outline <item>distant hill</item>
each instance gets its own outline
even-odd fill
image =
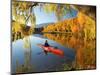
[[[50,24],[55,24],[53,23],[44,23],[42,24],[37,24],[35,28],[41,28],[45,26],[48,26]]]

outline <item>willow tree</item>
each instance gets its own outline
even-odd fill
[[[13,20],[18,23],[20,23],[18,24],[24,28],[26,27],[28,22],[30,21],[31,25],[31,28],[34,29],[36,23],[36,19],[33,8],[38,5],[37,3],[29,2],[23,2],[25,1],[21,2],[17,1],[12,1],[12,20]],[[33,31],[34,31],[34,30],[33,29]]]
[[[72,14],[72,10],[71,12],[72,8],[71,9],[70,5],[66,4],[52,4],[48,3],[50,4],[47,3],[45,4],[42,5],[42,6],[45,12],[50,13],[54,12],[59,22],[61,20],[63,16],[69,13],[73,16]]]

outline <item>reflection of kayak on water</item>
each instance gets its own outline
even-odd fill
[[[45,52],[49,52],[57,55],[63,56],[64,54],[65,53],[61,50],[57,48],[51,46],[45,47],[44,45],[40,44],[37,45],[42,48]]]

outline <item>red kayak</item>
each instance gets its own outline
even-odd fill
[[[61,50],[51,46],[47,47],[46,47],[43,45],[39,44],[40,47],[44,49],[43,50],[47,51],[45,52],[50,52],[57,55],[63,56],[64,54],[65,53]]]

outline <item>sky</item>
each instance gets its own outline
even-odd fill
[[[36,24],[49,23],[57,22],[57,17],[56,17],[54,12],[50,13],[46,13],[43,9],[40,9],[40,6],[38,6],[34,8],[34,12],[36,16]]]
[[[54,12],[50,13],[45,12],[43,8],[40,9],[40,6],[36,6],[33,11],[36,17],[36,25],[46,23],[52,23],[57,22],[57,18]],[[67,13],[67,14],[63,16],[62,20],[74,17],[77,15],[77,11],[73,10],[70,11],[72,11],[71,15],[70,13]],[[73,16],[72,17],[72,15],[73,15]]]

